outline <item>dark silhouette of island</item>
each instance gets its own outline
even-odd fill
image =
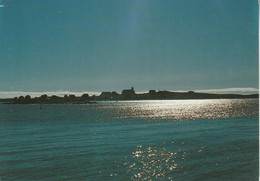
[[[0,99],[0,101],[4,101],[7,104],[92,104],[97,103],[94,101],[113,100],[173,100],[184,99],[182,100],[189,99],[234,99],[255,98],[259,98],[259,94],[242,95],[240,94],[219,94],[199,93],[192,91],[184,92],[180,92],[160,91],[150,90],[148,93],[136,94],[133,86],[131,89],[127,89],[123,90],[121,94],[114,91],[112,92],[103,92],[98,96],[92,95],[94,96],[89,96],[87,93],[82,95],[83,96],[78,97],[74,95],[65,95],[61,97],[53,95],[53,96],[42,95],[39,97],[31,98],[30,95],[22,96],[11,99]]]
[[[5,99],[8,100],[4,102],[7,104],[92,104],[97,103],[92,101],[91,100],[88,94],[83,94],[82,96],[78,97],[77,97],[74,95],[64,95],[63,97],[55,96],[57,95],[48,96],[45,94],[39,97],[31,98],[30,95],[23,96],[17,97],[12,98],[14,99]]]

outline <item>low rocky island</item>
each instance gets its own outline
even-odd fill
[[[6,99],[5,101],[3,100],[5,104],[93,104],[97,103],[93,101],[90,101],[89,96],[88,94],[84,94],[80,97],[76,97],[75,95],[65,95],[64,97],[54,96],[56,95],[50,96],[48,96],[45,94],[39,97],[31,98],[31,96],[29,95],[24,96],[16,97],[12,99]]]
[[[87,93],[78,97],[74,95],[65,95],[61,97],[53,95],[54,96],[48,96],[45,94],[38,97],[33,98],[29,95],[24,96],[16,97],[12,99],[2,99],[0,100],[6,104],[95,104],[95,101],[110,100],[163,100],[196,99],[234,99],[255,98],[259,98],[259,94],[242,95],[240,94],[219,94],[199,93],[192,91],[184,92],[180,92],[160,91],[150,90],[148,93],[136,94],[133,86],[131,89],[127,89],[123,90],[121,94],[114,91],[112,92],[103,92],[98,96],[94,95],[90,97]]]

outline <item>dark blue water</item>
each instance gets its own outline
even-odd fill
[[[118,102],[101,102],[95,105],[44,105],[42,110],[39,105],[0,105],[0,176],[2,181],[11,180],[139,180],[258,180],[259,170],[258,152],[259,144],[258,138],[259,128],[258,99],[249,99],[245,100],[221,100],[167,101],[140,101]]]

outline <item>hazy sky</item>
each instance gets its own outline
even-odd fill
[[[74,91],[115,91],[134,86],[139,92],[151,89],[186,90],[218,89],[239,87],[243,88],[247,87],[258,88],[258,0],[72,0],[1,0],[0,9],[0,91],[55,91],[59,90]]]

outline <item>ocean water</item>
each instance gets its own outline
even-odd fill
[[[259,130],[259,108],[258,99],[226,99],[221,100],[191,100],[135,101],[101,102],[89,105],[43,105],[41,110],[39,105],[8,105],[0,104],[0,180],[4,181],[57,180],[236,180],[251,181],[258,180],[259,172],[259,142],[258,138]]]

